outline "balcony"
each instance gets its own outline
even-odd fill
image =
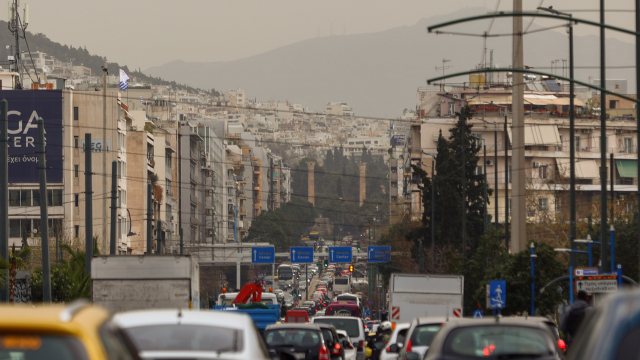
[[[191,159],[197,161],[199,158],[199,151],[196,149],[191,148],[190,151],[190,155]]]
[[[167,196],[172,197],[174,194],[172,190],[170,189],[166,189],[166,192]]]
[[[199,204],[198,203],[198,197],[194,194],[190,194],[190,202],[195,205]]]
[[[151,166],[153,168],[155,167],[155,163],[154,159],[153,154],[149,153],[147,153],[147,165]]]
[[[199,220],[194,216],[190,216],[190,224],[196,225],[200,225],[201,224]]]

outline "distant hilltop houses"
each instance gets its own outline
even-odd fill
[[[407,112],[396,120],[360,119],[346,102],[329,102],[324,110],[314,111],[303,105],[285,100],[262,101],[248,96],[243,89],[232,89],[215,95],[202,91],[191,91],[150,84],[132,75],[108,74],[106,95],[103,91],[103,74],[95,74],[86,66],[59,61],[43,52],[33,52],[34,62],[24,62],[26,70],[19,74],[6,69],[0,69],[1,88],[8,91],[9,109],[19,109],[21,113],[37,111],[45,120],[48,144],[56,144],[58,151],[47,151],[47,162],[60,165],[48,175],[49,229],[70,242],[84,237],[86,197],[84,175],[87,152],[91,153],[94,174],[93,184],[94,194],[111,188],[111,163],[115,161],[118,193],[117,228],[117,253],[122,254],[141,254],[146,253],[148,184],[152,185],[151,200],[153,212],[152,237],[164,239],[152,248],[153,252],[178,253],[181,228],[185,252],[207,259],[207,248],[217,244],[240,241],[247,236],[252,222],[261,212],[278,208],[292,198],[292,169],[303,158],[315,158],[321,164],[328,150],[342,148],[345,155],[357,161],[365,154],[378,161],[389,161],[391,140],[396,141],[410,130]],[[21,161],[10,164],[10,172],[21,175],[10,180],[10,243],[20,247],[23,237],[37,243],[39,227],[39,202],[45,199],[37,192],[36,162]],[[111,219],[109,197],[95,196],[92,205],[94,218],[100,219],[105,216],[106,222],[94,221],[93,234],[98,237],[98,248],[105,253]],[[33,104],[46,104],[47,110],[32,109]],[[33,92],[26,103],[20,101],[26,92]],[[102,116],[106,97],[106,125]],[[14,90],[20,79],[24,90]],[[103,170],[103,153],[106,157],[107,168]],[[85,142],[87,134],[91,134],[91,144]]]

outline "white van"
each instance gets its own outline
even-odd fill
[[[225,305],[230,306],[235,299],[238,294],[236,291],[231,293],[224,293],[219,295],[216,304],[220,306]],[[268,305],[280,305],[276,294],[272,293],[262,293],[261,298],[261,303]]]
[[[334,294],[343,294],[350,293],[351,291],[351,286],[350,277],[348,276],[336,276],[333,281],[333,290]]]

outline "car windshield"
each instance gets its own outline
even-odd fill
[[[243,349],[243,331],[229,328],[203,325],[169,324],[163,324],[161,325],[156,325],[133,327],[125,329],[128,334],[132,339],[138,350],[143,351],[206,351],[239,352]]]
[[[358,337],[360,334],[359,324],[357,319],[352,318],[334,317],[332,318],[322,318],[314,319],[314,323],[321,323],[333,325],[336,329],[341,330],[345,330],[350,337]]]
[[[318,330],[302,329],[276,329],[265,331],[264,336],[266,342],[269,347],[283,346],[304,347],[313,347],[319,345],[320,341],[320,336]]]
[[[412,346],[429,346],[435,335],[440,329],[442,325],[440,324],[430,324],[428,325],[420,325],[415,328],[411,336],[411,342]]]
[[[30,359],[38,360],[42,359],[69,360],[76,359],[81,360],[88,359],[87,354],[82,344],[77,338],[69,336],[26,334],[0,334],[0,359]]]
[[[554,353],[553,341],[550,341],[550,334],[546,331],[534,328],[521,326],[508,326],[500,325],[498,326],[478,326],[458,328],[452,331],[448,336],[445,342],[444,349],[445,356],[449,355],[484,358],[488,357],[521,356],[527,356],[536,357],[550,355]]]

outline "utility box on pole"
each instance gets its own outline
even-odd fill
[[[188,255],[169,255],[165,256],[145,255],[134,255],[132,256],[96,256],[92,258],[91,265],[92,297],[93,303],[100,305],[113,312],[143,309],[174,308],[192,309],[199,309],[199,263]]]

